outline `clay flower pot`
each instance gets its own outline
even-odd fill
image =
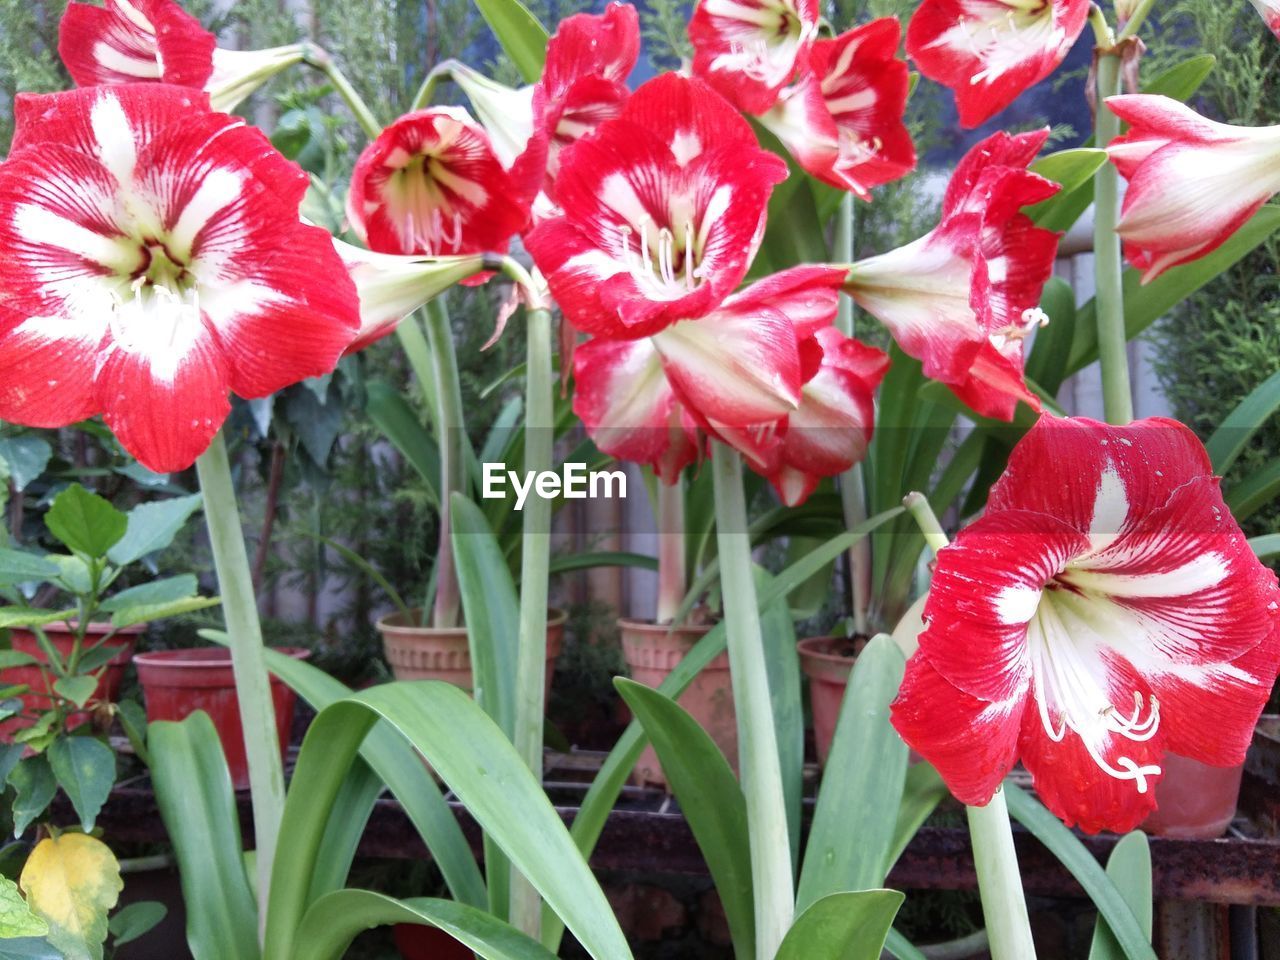
[[[380,619],[376,625],[383,638],[384,652],[397,680],[443,680],[468,691],[472,690],[472,667],[466,627],[438,629],[407,623],[403,614],[396,612]],[[555,662],[561,652],[567,615],[563,610],[549,611],[547,630],[547,657],[546,688],[549,695]],[[412,612],[416,624],[419,611]]]
[[[143,624],[117,630],[105,646],[117,651],[101,671],[93,699],[114,703],[118,696],[125,669],[132,658],[136,640],[145,628]],[[21,697],[26,712],[41,712],[51,706],[50,683],[53,678],[34,665],[7,668],[0,671],[0,685],[27,684],[31,691]],[[43,628],[46,636],[60,656],[67,657],[73,649],[77,623],[52,623]],[[42,663],[48,663],[33,631],[13,627],[10,632],[12,650],[29,654]],[[114,632],[109,623],[90,623],[86,630],[85,648],[93,647],[104,635]],[[22,718],[15,718],[5,722],[0,728],[6,735],[30,725],[32,721]],[[88,720],[88,712],[79,712],[67,718],[69,727],[75,728]]]
[[[1224,835],[1236,813],[1242,781],[1243,765],[1232,767],[1213,767],[1176,754],[1166,753],[1162,762],[1165,774],[1155,788],[1157,807],[1140,826],[1148,834],[1184,839],[1215,839]]]
[[[865,638],[818,637],[803,640],[798,643],[801,669],[808,678],[816,748],[820,764],[825,766],[831,747],[849,679],[857,654],[865,644]]]
[[[218,647],[159,651],[138,655],[135,659],[139,680],[143,688],[148,722],[162,720],[179,721],[198,710],[204,710],[213,721],[223,748],[234,789],[241,790],[249,788],[249,774],[229,649]],[[294,691],[273,675],[270,683],[282,756],[288,745],[296,700]],[[282,649],[278,651],[298,659],[306,659],[311,653],[304,649]]]
[[[694,644],[709,632],[711,625],[672,627],[651,622],[620,619],[619,624],[624,657],[633,680],[655,688],[666,678]],[[702,670],[678,700],[679,704],[694,717],[722,751],[734,770],[738,769],[738,733],[734,708],[728,656],[724,652]],[[652,747],[647,745],[633,771],[632,779],[640,785],[667,786],[667,781]]]

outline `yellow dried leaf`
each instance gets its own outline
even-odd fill
[[[42,840],[30,854],[18,881],[32,910],[49,924],[48,940],[70,960],[102,960],[104,943],[108,930],[108,913],[115,905],[123,886],[117,860],[107,846],[93,837],[80,833],[65,833],[57,837]]]

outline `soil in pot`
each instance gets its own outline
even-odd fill
[[[1141,829],[1149,834],[1185,839],[1212,839],[1222,837],[1226,832],[1237,810],[1244,765],[1233,767],[1213,767],[1180,755],[1166,753],[1162,762],[1165,774],[1155,788],[1157,808],[1141,825]]]
[[[413,621],[408,622],[402,613],[397,612],[380,619],[376,625],[383,638],[385,655],[397,680],[443,680],[468,691],[472,690],[472,668],[466,628],[437,628],[417,626],[419,611],[413,610]],[[547,658],[546,687],[549,696],[555,661],[562,650],[567,613],[554,609],[549,612],[547,631]]]
[[[711,629],[710,625],[672,627],[651,622],[619,619],[619,627],[624,656],[632,679],[651,687],[657,688],[693,646]],[[702,670],[677,701],[707,731],[736,772],[738,767],[738,736],[727,653],[721,654]],[[640,785],[667,786],[667,781],[652,747],[647,745],[633,772],[632,779]]]
[[[115,630],[108,623],[92,623],[87,627],[84,648],[91,648],[107,633],[115,633],[105,646],[117,651],[99,675],[97,688],[93,696],[95,700],[113,702],[117,700],[125,669],[132,658],[136,640],[146,627],[141,625]],[[42,672],[39,667],[32,665],[0,669],[0,685],[28,684],[30,692],[21,696],[25,712],[38,712],[48,709],[52,703],[49,694],[52,677]],[[56,623],[43,627],[46,636],[62,658],[68,657],[74,647],[76,623]],[[12,650],[29,654],[43,664],[48,661],[33,632],[15,627],[10,632]],[[25,718],[15,718],[0,724],[0,735],[10,735],[34,722]],[[79,712],[68,717],[68,726],[73,729],[89,720],[89,712]]]
[[[819,637],[802,640],[798,645],[801,668],[809,680],[810,697],[813,719],[815,745],[820,763],[825,766],[830,750],[850,675],[857,655],[866,644],[866,638]]]
[[[230,653],[227,649],[219,647],[159,651],[138,655],[135,659],[139,680],[143,688],[148,721],[165,720],[179,721],[198,710],[204,710],[213,720],[226,757],[234,789],[241,790],[249,788],[249,775]],[[276,677],[271,676],[271,688],[282,755],[288,745],[296,699],[294,692]],[[310,650],[287,648],[277,651],[299,659],[310,657]]]

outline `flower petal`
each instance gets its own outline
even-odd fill
[[[215,38],[173,0],[108,0],[103,7],[80,2],[69,2],[59,25],[59,54],[77,85],[82,87],[139,82],[161,82],[201,89],[212,74]]]
[[[32,426],[54,428],[85,419],[99,412],[93,397],[93,380],[96,370],[98,349],[106,329],[105,315],[79,317],[76,322],[57,317],[24,317],[20,314],[12,314],[0,303],[0,377],[0,419]]]
[[[773,105],[781,88],[787,84],[798,69],[804,69],[818,28],[819,9],[816,0],[699,0],[689,25],[689,35],[695,49],[693,68],[696,75],[702,77],[745,112],[761,115]]]
[[[965,804],[981,806],[989,802],[1016,761],[1018,736],[1025,709],[1025,695],[994,702],[975,698],[948,682],[931,664],[926,656],[918,652],[908,662],[899,694],[891,707],[891,722],[902,738],[936,768],[955,797]]]

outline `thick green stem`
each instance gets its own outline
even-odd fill
[[[747,806],[758,960],[772,960],[793,920],[795,899],[790,844],[778,749],[752,563],[741,459],[730,447],[713,442],[713,465],[718,553],[732,686],[739,734],[740,775]]]
[[[519,638],[516,683],[515,747],[538,779],[542,775],[549,566],[552,501],[535,494],[524,505]],[[537,308],[527,311],[526,422],[524,468],[527,476],[539,476],[552,470],[554,427],[551,315],[547,309]],[[511,887],[511,921],[517,928],[538,940],[541,923],[541,904],[536,891],[523,876],[513,873]]]
[[[314,45],[308,45],[304,60],[311,66],[321,71],[333,86],[335,90],[348,106],[362,130],[372,140],[382,132],[382,126],[354,87],[338,67],[329,53]]]
[[[992,960],[1035,960],[1036,956],[1005,797],[1001,788],[985,807],[966,807],[982,905],[988,933]],[[948,545],[948,539],[926,498],[917,491],[905,496],[903,503],[917,523],[929,546],[937,553]]]
[[[685,521],[685,496],[683,472],[669,485],[660,477],[657,482],[658,520],[658,590],[656,623],[674,623],[682,605],[688,585],[686,564]]]
[[[981,899],[992,960],[1035,960],[1036,955],[1004,793],[1002,787],[985,807],[966,807]]]
[[[1095,228],[1096,312],[1105,417],[1109,423],[1120,425],[1128,423],[1134,418],[1125,326],[1121,242],[1116,230],[1119,214],[1118,172],[1114,164],[1104,164],[1095,176]],[[1103,149],[1120,133],[1120,119],[1106,106],[1105,99],[1120,92],[1120,58],[1115,52],[1104,52],[1099,57],[1097,67],[1097,93],[1096,144]]]
[[[1128,20],[1123,23],[1121,32],[1118,37],[1117,41],[1123,41],[1135,36],[1155,6],[1156,0],[1140,0]]]
[[[855,633],[860,636],[869,634],[868,614],[871,584],[871,542],[865,538],[849,549],[847,556],[852,618]],[[853,529],[867,519],[865,487],[862,462],[858,461],[840,476],[839,485],[846,530]],[[837,215],[832,257],[839,263],[853,263],[856,217],[855,197],[847,192],[842,199]],[[835,327],[847,336],[854,336],[855,303],[847,293],[841,293],[839,301]]]
[[[249,770],[258,880],[257,886],[261,917],[265,919],[272,869],[285,796],[282,761],[260,623],[224,436],[220,432],[196,464],[229,642],[237,698]]]
[[[427,333],[433,365],[438,438],[441,466],[440,489],[440,534],[436,573],[437,582],[432,624],[436,629],[457,627],[459,621],[460,595],[451,542],[451,506],[453,493],[465,491],[466,441],[459,374],[448,311],[442,295],[427,303]]]

